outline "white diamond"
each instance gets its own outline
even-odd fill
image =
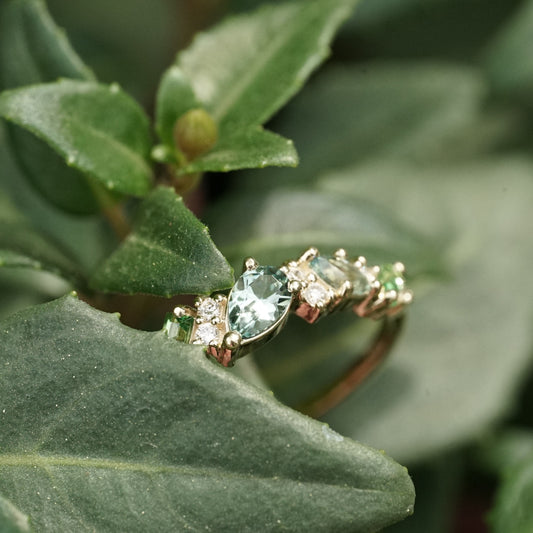
[[[302,295],[306,302],[313,307],[323,306],[327,304],[329,300],[329,295],[327,290],[321,285],[317,283],[312,283],[303,291]]]
[[[206,320],[209,320],[216,317],[220,315],[220,303],[211,298],[207,298],[202,300],[198,306],[198,316]]]
[[[217,327],[210,323],[202,323],[197,326],[195,337],[194,344],[200,344],[209,345],[214,343],[218,343],[219,337],[219,331]]]

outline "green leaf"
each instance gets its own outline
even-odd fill
[[[331,253],[336,249],[342,247],[355,256],[366,254],[371,261],[395,261],[403,258],[407,264],[413,264],[417,273],[442,272],[443,266],[438,259],[438,247],[446,237],[442,236],[432,242],[416,231],[387,214],[385,210],[371,202],[363,202],[347,198],[342,194],[313,191],[286,191],[282,190],[266,194],[235,194],[218,203],[209,215],[211,229],[225,256],[236,266],[242,264],[243,257],[254,256],[260,263],[276,265],[291,259],[296,259],[308,246],[316,246],[324,254]]]
[[[74,283],[81,284],[83,278],[74,262],[60,249],[37,232],[25,218],[17,212],[0,190],[0,267],[22,267],[37,270],[46,270]]]
[[[301,95],[288,106],[279,122],[282,135],[298,140],[300,164],[297,169],[265,170],[259,179],[246,172],[239,181],[239,187],[254,190],[307,184],[333,169],[371,161],[375,158],[392,156],[418,162],[431,161],[455,161],[493,150],[500,142],[518,129],[508,116],[481,109],[487,90],[481,74],[473,68],[441,63],[400,63],[372,62],[353,68],[330,68],[303,90]]]
[[[239,169],[272,166],[281,167],[285,166],[295,167],[298,163],[298,156],[292,141],[259,127],[238,130],[222,139],[208,154],[193,161],[184,167],[180,173],[190,173],[202,171],[220,171],[225,172]]]
[[[428,235],[440,236],[444,227],[454,232],[443,251],[450,269],[449,278],[415,292],[415,302],[410,310],[406,329],[387,366],[326,418],[336,430],[384,449],[394,457],[411,463],[474,440],[509,412],[516,398],[517,388],[530,365],[532,301],[522,296],[533,291],[533,279],[530,275],[533,253],[530,243],[530,226],[523,221],[530,219],[533,165],[530,160],[519,158],[498,159],[492,158],[473,163],[440,167],[432,165],[416,166],[393,161],[324,179],[323,186],[329,190],[341,190],[360,199],[375,199],[378,190],[381,204],[388,206],[397,217]],[[324,355],[335,359],[335,348]]]
[[[2,7],[0,19],[0,77],[3,89],[55,81],[60,77],[88,80],[93,80],[94,76],[73,51],[63,32],[55,26],[43,2],[39,0],[7,0]],[[65,210],[78,213],[91,213],[99,210],[99,203],[82,173],[65,165],[64,161],[45,143],[27,132],[10,125],[9,129],[12,147],[21,167],[32,184],[45,198]]]
[[[181,197],[177,196],[172,189],[161,187],[153,191],[142,204],[132,232],[125,240],[121,246],[96,272],[91,281],[92,286],[99,290],[132,294],[138,292],[169,297],[176,294],[204,294],[228,288],[233,284],[233,272],[210,238],[207,229],[185,206]]]
[[[533,67],[528,58],[529,52],[533,45],[533,1],[528,0],[520,6],[491,43],[486,54],[486,66],[493,86],[498,92],[515,96],[520,96],[532,102],[531,94],[533,90]]]
[[[515,467],[508,470],[505,474],[503,483],[496,497],[496,504],[490,515],[491,529],[492,533],[506,533],[510,531],[514,533],[528,533],[532,531],[533,527],[533,454],[530,453],[528,458],[518,463]]]
[[[177,120],[185,113],[191,109],[200,107],[192,88],[188,80],[181,70],[176,66],[171,66],[165,73],[162,79],[158,90],[156,106],[156,130],[161,140],[169,147],[174,148],[173,128]]]
[[[75,53],[65,35],[55,24],[47,10],[43,0],[4,0],[2,7],[0,21],[0,60],[2,88],[7,89],[27,85],[54,81],[59,77],[90,80],[94,80],[94,75]]]
[[[208,170],[220,170],[297,164],[297,157],[292,145],[281,139],[258,133],[257,127],[263,124],[298,91],[312,72],[328,56],[328,46],[339,26],[351,12],[357,0],[344,0],[333,3],[326,0],[318,0],[313,2],[295,1],[265,6],[253,13],[230,18],[208,32],[198,35],[189,48],[178,55],[176,66],[164,77],[158,103],[158,132],[167,144],[171,138],[171,128],[180,115],[191,105],[191,87],[197,102],[207,110],[219,125],[220,141],[208,155],[199,158],[185,171]],[[265,149],[260,150],[260,142],[266,142]]]
[[[50,240],[56,243],[79,265],[78,269],[83,272],[89,272],[115,249],[117,245],[115,234],[110,232],[108,224],[99,216],[76,216],[59,210],[49,203],[28,183],[15,163],[6,145],[4,134],[6,124],[0,122],[0,179],[0,186],[9,196],[19,211],[23,213],[29,222]]]
[[[19,314],[0,324],[0,420],[0,493],[9,494],[14,505],[27,514],[37,530],[71,531],[88,530],[105,532],[158,530],[274,531],[283,528],[294,532],[315,530],[373,532],[412,513],[413,487],[406,470],[381,453],[344,438],[328,428],[277,403],[270,394],[249,385],[206,358],[201,348],[168,340],[162,332],[150,333],[132,330],[120,324],[117,317],[97,311],[69,296]]]
[[[32,133],[49,144],[72,167],[81,171],[101,186],[112,192],[142,196],[147,193],[151,185],[151,170],[147,163],[151,143],[148,121],[141,108],[116,85],[106,86],[94,83],[69,80],[62,80],[56,83],[38,85],[7,91],[0,95],[0,116]]]
[[[22,513],[7,500],[0,496],[0,530],[3,533],[22,533],[31,531],[29,524],[28,517]]]
[[[475,450],[477,460],[491,471],[499,474],[523,461],[527,459],[533,449],[533,432],[529,429],[517,427],[510,427],[500,431],[492,436],[484,437],[479,448]]]

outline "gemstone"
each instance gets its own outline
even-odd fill
[[[307,288],[302,292],[302,296],[307,303],[313,307],[317,307],[326,305],[330,299],[328,292],[321,284],[317,283],[312,283],[307,286]]]
[[[282,319],[288,311],[292,300],[292,295],[288,289],[288,277],[280,270],[271,266],[260,266],[254,269],[245,271],[237,281],[229,296],[228,309],[229,326],[231,330],[239,332],[243,339],[249,339],[264,333]]]
[[[220,303],[215,300],[211,298],[204,298],[199,304],[197,309],[198,311],[198,316],[199,316],[206,320],[210,320],[220,315]]]
[[[358,268],[354,265],[345,259],[334,258],[329,261],[344,272],[352,285],[352,289],[351,296],[355,298],[362,298],[368,295],[371,289],[369,278],[366,268]]]
[[[327,259],[318,255],[310,262],[310,266],[317,275],[323,280],[336,290],[341,289],[347,278],[344,273]]]
[[[401,272],[398,271],[393,264],[386,264],[381,267],[378,275],[378,279],[382,286],[386,291],[392,291],[401,292],[405,287],[405,280]]]
[[[197,326],[194,342],[196,344],[201,344],[208,345],[218,343],[219,339],[220,332],[216,326],[210,323],[202,323]]]
[[[183,315],[178,317],[173,313],[168,313],[165,318],[163,329],[169,337],[182,342],[188,343],[190,339],[191,334],[194,323],[194,317],[187,315]]]

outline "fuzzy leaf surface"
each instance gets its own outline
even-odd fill
[[[142,196],[148,192],[151,184],[151,170],[147,162],[151,142],[147,118],[140,107],[116,85],[106,86],[90,82],[63,80],[55,83],[37,85],[6,91],[0,95],[0,116],[12,123],[25,129],[50,145],[65,161],[70,166],[82,172],[106,189],[119,193]]]
[[[7,89],[47,82],[54,82],[61,77],[84,80],[94,80],[94,75],[83,63],[72,48],[63,31],[56,26],[42,0],[6,0],[3,4],[0,13],[0,81],[2,89]],[[74,168],[68,167],[60,156],[43,141],[21,129],[10,125],[9,129],[11,146],[20,166],[31,183],[47,200],[66,211],[78,213],[90,213],[99,210],[99,205],[84,175]]]
[[[211,240],[207,229],[184,204],[182,199],[170,188],[160,187],[152,192],[143,202],[132,232],[118,249],[94,274],[91,283],[94,288],[105,291],[132,294],[137,292],[168,297],[177,294],[203,294],[231,287],[233,283],[233,271]]]
[[[225,171],[238,168],[261,168],[272,165],[295,166],[298,160],[292,143],[265,136],[258,137],[257,128],[263,124],[298,91],[309,76],[328,55],[330,43],[339,25],[349,16],[357,0],[343,0],[333,3],[326,0],[312,2],[295,1],[265,6],[251,13],[232,17],[207,32],[199,34],[188,49],[178,55],[176,64],[164,77],[158,100],[158,132],[165,143],[171,138],[171,128],[190,103],[190,88],[198,103],[207,110],[218,124],[220,135],[219,143],[206,155],[194,160],[186,171],[209,170]],[[259,149],[259,141],[266,143],[264,151]],[[181,78],[187,79],[190,85],[185,88]],[[183,104],[175,104],[181,98]]]
[[[0,422],[0,495],[9,494],[13,504],[26,514],[37,531],[169,531],[173,530],[274,531],[282,527],[295,532],[310,530],[372,532],[405,517],[413,509],[413,487],[405,469],[379,452],[342,437],[325,426],[278,404],[270,394],[251,386],[205,358],[202,348],[171,341],[162,334],[134,331],[120,324],[116,316],[99,312],[70,296],[12,316],[0,324]]]

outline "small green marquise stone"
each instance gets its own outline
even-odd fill
[[[347,279],[346,275],[336,266],[327,259],[321,256],[317,256],[311,260],[310,265],[311,269],[324,281],[336,290],[340,289]]]
[[[172,313],[167,313],[164,324],[163,329],[170,339],[171,338],[186,343],[188,343],[190,339],[194,322],[194,318],[188,315],[184,315],[177,317]]]

